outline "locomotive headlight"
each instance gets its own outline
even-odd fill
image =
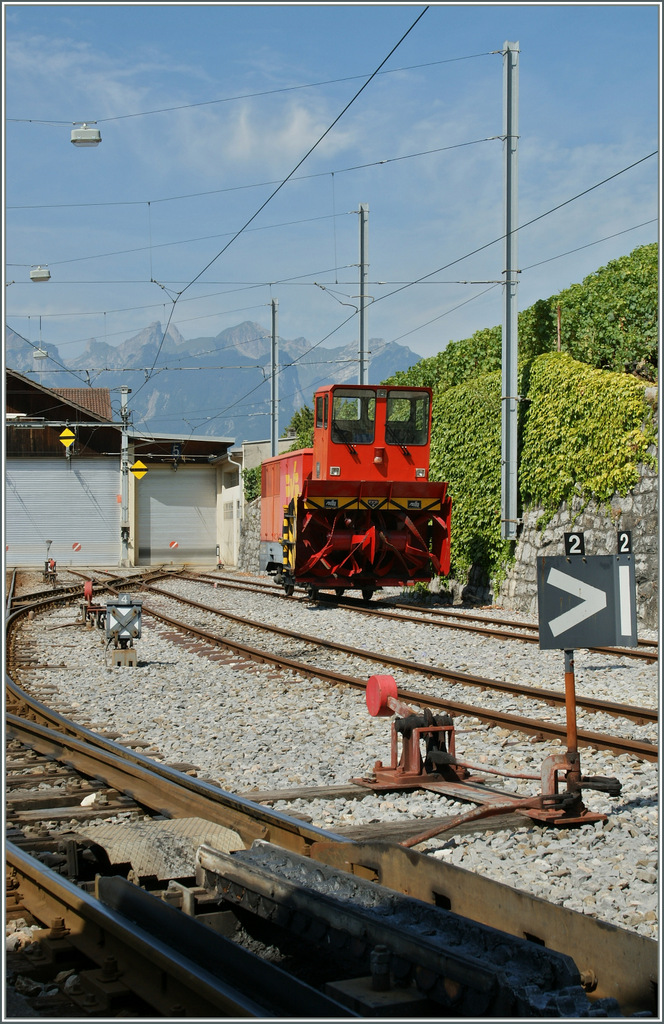
[[[330,476],[340,476],[340,467],[335,466],[331,466],[330,469]]]
[[[426,469],[422,468],[416,468],[415,473],[415,477],[418,478],[425,478],[426,476]]]

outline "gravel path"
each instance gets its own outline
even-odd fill
[[[109,668],[102,633],[73,625],[76,609],[62,608],[22,626],[40,663],[67,667],[33,669],[29,675],[34,685],[51,684],[50,706],[75,709],[72,717],[94,728],[117,730],[123,740],[140,739],[148,742],[147,755],[196,764],[200,777],[212,778],[231,791],[340,784],[369,772],[378,758],[389,764],[389,719],[371,719],[362,693],[257,665],[239,667],[200,654],[168,639],[169,628],[145,615],[136,668]],[[617,777],[623,785],[619,798],[584,790],[586,808],[608,815],[608,821],[568,830],[529,825],[509,832],[485,830],[457,837],[440,836],[417,849],[553,902],[654,938],[658,936],[658,765],[581,748],[582,774]],[[564,671],[563,651],[540,651],[536,645],[477,636],[457,630],[366,618],[347,610],[278,598],[231,590],[173,580],[158,585],[255,620],[422,662],[562,691]],[[308,815],[316,825],[329,828],[420,817],[425,832],[429,818],[466,812],[472,807],[428,792],[383,796],[372,794],[361,800],[280,801],[275,809]],[[655,707],[658,702],[658,666],[579,650],[575,656],[577,694]],[[471,718],[456,718],[456,754],[472,764],[538,774],[544,757],[562,749],[559,744],[535,742],[528,736],[490,728]],[[467,703],[488,702],[517,714],[563,721],[564,711],[478,690],[387,670],[405,688],[441,694]],[[623,734],[658,743],[658,729],[602,716],[578,714],[578,727]],[[347,662],[329,651],[323,658],[364,679],[379,670],[379,663]],[[223,635],[237,635],[228,621],[195,610],[192,620]],[[498,788],[527,795],[538,792],[538,783],[496,778]],[[280,638],[274,645],[292,648],[291,657],[304,657],[309,645]],[[142,593],[143,603],[158,606],[157,598]]]

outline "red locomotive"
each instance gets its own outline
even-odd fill
[[[431,425],[431,389],[422,387],[334,385],[318,389],[314,396],[314,446],[267,459],[262,465],[260,568],[274,575],[290,596],[296,584],[305,586],[313,597],[319,589],[334,589],[339,596],[347,589],[359,589],[367,601],[378,588],[430,580],[433,575],[449,573],[451,500],[447,495],[447,484],[428,481]]]

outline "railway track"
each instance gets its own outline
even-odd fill
[[[351,609],[359,614],[378,617],[402,622],[407,621],[453,629],[464,630],[491,637],[537,644],[539,640],[538,627],[532,623],[494,616],[489,613],[477,614],[465,609],[427,606],[419,609],[411,603],[390,598],[384,603],[371,603],[347,596],[338,597],[330,592],[320,591],[315,596],[315,600],[338,607]],[[222,577],[206,574],[185,572],[184,577],[214,585],[247,590],[286,600],[291,600],[273,586],[231,577]],[[658,641],[640,638],[637,648],[610,647],[590,648],[594,652],[652,662],[658,659]],[[303,588],[297,588],[300,600],[312,600],[311,595]]]
[[[323,982],[331,987],[325,998],[341,1001],[345,1013],[368,1015],[374,977],[389,965],[390,987],[408,988],[412,1001],[400,1011],[404,1016],[482,1015],[489,1004],[513,1015],[532,1015],[535,1003],[550,1016],[575,1014],[597,999],[617,998],[621,1011],[652,1007],[654,970],[651,952],[654,945],[641,936],[612,929],[609,954],[603,937],[607,926],[559,907],[552,906],[484,879],[394,844],[374,841],[349,842],[342,832],[320,830],[295,817],[268,809],[269,794],[263,794],[264,803],[229,793],[188,773],[192,767],[171,768],[87,729],[88,736],[61,714],[53,718],[40,702],[29,698],[31,723],[15,711],[25,698],[14,691],[8,724],[10,738],[65,764],[81,772],[83,792],[88,796],[99,793],[102,786],[111,787],[115,814],[127,816],[119,827],[125,829],[133,814],[147,814],[148,825],[162,832],[166,823],[191,821],[194,807],[197,819],[234,832],[241,842],[241,856],[203,852],[195,864],[196,877],[174,882],[169,896],[138,872],[137,880],[103,881],[102,890],[115,893],[107,899],[133,908],[132,916],[153,913],[142,908],[142,897],[134,891],[140,881],[154,899],[194,918],[222,912],[211,907],[223,900],[223,913],[236,904],[242,928],[248,926],[258,936],[275,917],[287,932],[291,916],[310,949],[315,936],[321,936],[327,953],[331,948],[340,950],[337,974]],[[359,879],[369,879],[374,892],[378,883],[393,893],[408,894],[437,911],[436,924],[423,918],[420,936],[401,935],[401,945],[394,945],[404,928],[395,906],[393,935],[379,929],[369,908],[361,919],[342,913],[344,906],[328,906],[329,893],[318,891],[312,882],[304,880],[302,858],[309,864],[318,862],[334,873],[330,888],[348,884],[356,894]],[[465,962],[458,958],[458,933],[449,930],[457,915],[502,930],[523,942],[525,934],[531,937],[527,947],[541,947],[541,942],[575,961],[572,973],[558,960],[528,968],[531,973],[511,980],[493,964],[508,948],[501,942],[502,954],[478,930],[473,951],[464,947]],[[127,986],[132,974],[125,951],[119,970],[97,962],[82,986],[84,999],[101,994],[93,972],[120,973],[112,982],[119,990]],[[59,811],[51,804],[39,819],[39,796],[35,796],[32,807],[17,809],[47,823],[46,829],[54,832],[53,821],[69,822],[75,815],[66,795]],[[342,961],[358,957],[358,932],[370,927],[372,940],[362,952],[362,978],[349,976]],[[446,971],[433,978],[423,939],[440,928],[436,955],[440,963],[442,949]],[[524,1001],[524,991],[531,989],[532,972],[557,978],[552,991],[541,987]],[[158,1011],[169,1015],[180,1003],[169,990],[166,1012],[162,1003]],[[157,782],[143,778],[143,769],[156,770]],[[291,935],[284,948],[290,951],[298,935]],[[285,903],[275,904],[274,892],[282,892]],[[98,902],[107,898],[100,891],[89,895]],[[109,841],[114,871],[119,862]],[[421,960],[413,959],[415,945],[422,949]],[[385,908],[380,904],[380,926],[385,924]],[[163,923],[154,928],[162,938],[166,933]],[[411,832],[421,829],[422,821],[411,824]],[[77,935],[83,927],[74,923],[70,930]],[[371,959],[378,946],[387,946],[387,957],[382,949]],[[412,919],[412,905],[401,912]],[[146,946],[156,945],[154,931]],[[69,864],[76,860],[69,845]],[[273,859],[284,862],[278,871]],[[521,946],[513,958],[522,959]],[[178,991],[185,1005],[189,997]],[[116,940],[119,951],[126,940]],[[137,975],[152,973],[147,967]],[[135,576],[127,585],[137,586]],[[20,614],[30,614],[27,605]],[[624,974],[634,975],[627,983]],[[15,877],[23,879],[17,867]]]
[[[520,896],[513,901],[503,886],[470,883],[463,871],[408,852],[406,864],[389,844],[357,844],[218,789],[88,731],[42,707],[14,687],[13,697],[51,726],[10,714],[7,721],[8,767],[15,773],[6,854],[10,913],[43,922],[30,949],[12,969],[39,976],[73,962],[75,983],[66,993],[78,1009],[92,1015],[138,1003],[167,1016],[367,1016],[381,1006],[405,1016],[438,1016],[444,1012],[471,1018],[486,1014],[566,1016],[638,1006],[652,998],[653,942],[605,925],[595,934],[596,921],[550,906],[544,923],[539,902]],[[294,955],[310,981],[296,977],[222,934],[239,931],[260,938],[263,948],[281,947],[284,966]],[[606,969],[606,957],[624,970],[626,955],[636,976],[619,985]],[[44,777],[59,781],[60,789],[33,789]],[[323,954],[326,966],[323,993],[309,982],[319,978]],[[603,963],[588,952],[601,934]],[[513,915],[514,934],[503,929],[507,910]],[[554,938],[565,943],[565,952],[546,947]],[[182,837],[186,836],[189,853],[183,856]],[[546,946],[538,939],[545,925]]]
[[[271,634],[286,636],[392,668],[487,690],[497,690],[565,708],[565,695],[556,691],[514,684],[415,662],[411,659],[392,658],[378,652],[371,652],[263,623],[248,622],[240,616],[182,596],[147,583],[145,590],[212,615],[223,617]],[[341,671],[323,668],[317,661],[313,664],[285,657],[274,651],[274,646],[259,648],[184,622],[151,605],[144,604],[144,612],[153,616],[208,643],[223,646],[243,657],[288,668],[313,676],[326,678],[332,683],[366,689],[366,677],[360,678]],[[566,740],[566,726],[541,719],[533,719],[426,693],[399,688],[399,696],[405,701],[443,711],[453,716],[471,716],[489,724],[561,741]],[[658,750],[654,745],[619,735],[607,736],[587,730],[579,729],[578,743],[650,760],[658,760]],[[658,722],[657,710],[577,696],[577,705],[584,709],[630,719],[640,724]]]

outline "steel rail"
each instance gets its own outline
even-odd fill
[[[55,603],[65,602],[84,595],[84,585],[72,583],[54,588],[50,588],[25,594],[19,597],[14,596],[12,602],[12,608],[17,611],[27,607],[29,610]],[[166,576],[171,577],[174,573],[159,569],[151,570],[128,577],[111,575],[111,580],[95,581],[102,590],[113,589],[113,583],[116,587],[139,586],[146,580],[160,579]],[[90,580],[91,574],[67,568],[67,573]]]
[[[405,671],[448,680],[457,683],[490,689],[562,707],[566,704],[565,694],[539,687],[533,687],[457,671],[384,654],[383,652],[373,652],[269,624],[261,623],[172,593],[147,583],[145,589],[175,601],[247,626],[295,639]],[[658,723],[658,710],[576,695],[576,706],[593,713],[604,713],[633,720],[640,724]],[[162,614],[144,605],[143,610],[152,614]],[[420,702],[429,699],[420,694]]]
[[[416,609],[411,604],[390,601],[390,608],[400,609],[408,614],[402,615],[376,604],[367,607],[365,601],[349,596],[339,597],[321,590],[315,600],[356,611],[361,614],[426,624],[441,628],[455,628],[503,639],[513,639],[531,643],[539,643],[538,625],[522,621],[501,619],[494,616],[483,616],[469,612],[445,608],[428,608]],[[658,641],[639,638],[637,648],[607,647],[593,647],[588,649],[595,653],[628,657],[649,661],[658,660]],[[286,599],[284,595],[265,585],[251,583],[243,580],[234,581],[228,577],[219,578],[206,574],[190,574],[189,578],[213,582],[237,589],[269,594],[273,596]],[[456,619],[457,621],[438,622],[424,616],[428,615]],[[490,625],[474,626],[472,622],[482,623]]]
[[[393,843],[356,844],[255,804],[250,800],[235,797],[134,752],[125,750],[109,740],[92,734],[96,745],[112,752],[120,750],[132,764],[143,763],[188,789],[208,793],[211,787],[216,796],[228,797],[238,813],[260,818],[258,824],[275,823],[274,830],[265,837],[296,852],[304,852],[323,863],[349,870],[430,903],[438,903],[442,898],[452,910],[516,935],[531,934],[536,941],[573,956],[585,973],[598,975],[597,994],[613,995],[633,1005],[636,1010],[651,1009],[655,1001],[652,986],[656,984],[657,972],[656,945],[653,941],[544,901]],[[41,742],[38,723],[20,722],[21,727],[30,728],[34,746]],[[50,738],[48,750],[56,750],[65,738],[61,735]],[[75,727],[56,713],[43,709],[62,723],[63,727]],[[39,702],[24,695],[33,709],[43,708]],[[256,829],[247,824],[244,829],[245,836],[255,835]],[[187,816],[191,816],[191,802],[185,799]],[[17,697],[22,694],[20,687],[12,683]],[[364,688],[364,680],[356,680],[357,686]],[[304,843],[296,841],[298,834],[306,839]],[[469,711],[476,716],[476,708]]]
[[[462,611],[448,607],[430,607],[421,609],[423,614],[446,617],[456,617],[466,620],[482,623],[488,622],[498,625],[506,625],[512,628],[538,633],[538,625],[520,620],[509,620],[491,615],[483,615],[467,611]],[[633,649],[629,648],[603,647],[589,648],[589,649],[608,653],[633,654]],[[640,646],[651,647],[656,651],[658,647],[658,641],[642,638],[637,641]],[[413,606],[404,602],[395,602],[392,607],[412,610]]]
[[[31,698],[26,698],[32,721],[8,711],[5,717],[6,737],[16,739],[41,753],[53,757],[127,795],[140,804],[168,817],[199,817],[236,831],[244,843],[250,844],[257,838],[263,838],[289,849],[300,852],[313,843],[342,839],[335,833],[321,829],[228,792],[206,781],[194,778],[167,765],[153,761],[147,757],[79,726]]]
[[[279,656],[265,650],[238,643],[182,622],[155,609],[143,605],[143,614],[150,614],[177,629],[198,637],[205,642],[232,650],[242,657],[261,663],[269,663],[282,668],[289,668],[308,677],[324,678],[335,684],[348,685],[366,691],[366,680]],[[444,711],[453,716],[467,716],[489,724],[532,735],[567,743],[567,727],[542,720],[527,718],[459,702],[401,689],[398,691],[400,698]],[[607,736],[583,729],[577,729],[577,744],[611,751],[618,754],[626,754],[650,761],[658,761],[658,750],[654,745],[617,736]],[[24,607],[12,615],[11,619],[28,613],[28,607]],[[490,680],[477,685],[492,684]],[[171,599],[180,600],[169,593]],[[360,652],[365,658],[367,652]],[[425,670],[431,672],[430,666]]]
[[[278,1016],[352,1017],[356,1014],[280,969],[213,931],[122,878],[97,878],[97,896],[91,895],[25,853],[11,842],[6,843],[5,857],[23,893],[23,898],[42,921],[60,919],[59,934],[65,931],[68,942],[102,967],[112,955],[122,984],[166,1017],[214,1018],[245,1017],[262,1019]]]
[[[333,683],[351,686],[366,691],[366,680],[280,656],[265,650],[236,642],[182,622],[163,612],[147,607],[144,603],[143,614],[150,614],[177,629],[197,637],[207,643],[226,648],[248,659],[289,669],[306,676],[326,679]],[[506,713],[437,697],[429,694],[420,694],[400,689],[397,694],[404,699],[448,712],[452,716],[468,716],[490,724],[524,732],[528,734],[559,740],[566,745],[567,739],[567,726],[536,719],[515,716]],[[612,751],[619,754],[627,754],[654,762],[658,759],[658,750],[654,745],[617,736],[608,736],[582,729],[577,729],[577,741],[579,745]],[[491,684],[489,679],[484,685]]]
[[[14,599],[17,571],[19,571],[15,568],[12,573],[10,583],[6,597],[6,604],[5,615],[8,616],[12,607],[12,603]]]
[[[492,622],[496,625],[479,626],[469,622],[459,621],[460,613],[447,609],[422,609],[420,614],[413,614],[412,606],[404,603],[397,603],[392,606],[410,613],[403,615],[381,608],[364,608],[358,599],[345,598],[342,603],[346,607],[351,602],[354,610],[361,614],[375,614],[386,618],[423,623],[441,628],[450,628],[464,630],[501,639],[513,639],[528,643],[539,643],[539,631],[537,626],[522,622],[486,618],[463,613],[463,619],[471,619],[475,622]],[[615,647],[587,647],[590,652],[650,661],[657,660],[658,656],[657,643],[641,639],[637,648]],[[458,620],[440,622],[424,617],[428,615],[456,618]],[[324,600],[334,600],[331,595],[325,595]]]

